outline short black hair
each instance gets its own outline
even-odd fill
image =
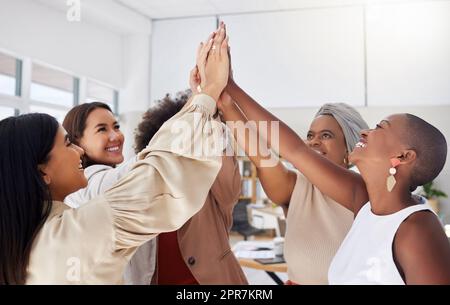
[[[417,153],[417,160],[412,172],[411,179],[411,191],[422,185],[432,181],[437,177],[445,165],[447,153],[447,143],[445,137],[438,129],[422,119],[414,115],[406,113],[406,122],[407,122],[405,138],[408,144]]]
[[[169,93],[161,100],[157,101],[157,104],[146,111],[143,116],[135,132],[135,152],[138,153],[144,149],[163,124],[182,109],[192,94],[190,90],[185,90],[177,93],[176,97],[172,99]]]

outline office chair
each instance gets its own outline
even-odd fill
[[[245,241],[250,236],[261,234],[266,230],[257,228],[251,225],[249,221],[249,217],[247,207],[248,201],[239,201],[234,208],[233,213],[233,225],[231,230],[236,232],[243,236]],[[253,217],[262,217],[257,215]]]
[[[277,222],[278,224],[280,237],[285,237],[286,227],[286,219],[284,218],[282,219],[281,217],[277,217]]]

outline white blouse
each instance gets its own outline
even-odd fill
[[[330,284],[347,285],[404,285],[405,283],[399,272],[393,257],[393,242],[398,229],[405,219],[415,212],[426,210],[432,211],[425,199],[421,198],[422,203],[408,207],[394,213],[387,215],[377,215],[372,212],[370,202],[367,203],[360,209],[350,230],[336,254],[331,263],[328,274]]]
[[[73,208],[78,208],[92,199],[102,194],[116,183],[127,174],[138,160],[136,156],[114,168],[108,165],[96,164],[88,167],[83,171],[88,181],[88,186],[69,195],[64,199],[64,203]]]

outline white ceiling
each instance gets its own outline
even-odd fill
[[[397,2],[403,0],[113,0],[131,9],[152,19],[180,18],[185,17],[204,16],[258,12],[277,11],[316,7],[337,6],[366,3],[375,2]]]
[[[122,33],[139,32],[151,33],[151,19],[164,19],[224,15],[231,15],[249,13],[281,11],[311,8],[331,7],[353,5],[386,3],[432,1],[439,1],[437,0],[80,0],[82,12],[81,19],[104,26],[111,30]],[[28,0],[31,1],[37,1],[49,7],[56,9],[61,12],[66,13],[69,5],[66,0]]]
[[[138,13],[153,19],[179,18],[186,17],[204,16],[247,13],[256,12],[278,11],[298,9],[309,8],[352,5],[359,4],[368,4],[389,3],[402,2],[425,1],[436,1],[434,0],[112,0],[126,7],[131,9]]]
[[[86,21],[90,23],[99,25],[112,31],[124,34],[129,33],[151,33],[151,22],[148,17],[144,14],[135,10],[126,7],[121,3],[115,0],[80,0],[81,16],[81,20],[82,22]],[[69,7],[73,6],[75,2],[71,2],[64,0],[27,0],[33,2],[37,1],[41,4],[52,9],[55,9],[61,13],[67,14]]]

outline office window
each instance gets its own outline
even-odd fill
[[[99,101],[109,105],[113,112],[117,113],[118,109],[117,108],[117,91],[112,88],[91,80],[88,80],[87,84],[86,101],[84,102],[90,102]]]
[[[14,96],[16,92],[16,58],[0,53],[0,93]]]
[[[53,108],[49,107],[34,105],[30,105],[30,113],[36,113],[36,112],[49,114],[50,115],[54,117],[58,120],[58,122],[62,123],[66,114],[67,114],[68,110],[67,111]]]
[[[8,117],[16,115],[15,114],[15,109],[10,107],[0,106],[0,120],[2,120]]]
[[[32,80],[30,92],[30,96],[32,100],[45,102],[61,106],[72,107],[74,104],[74,77],[68,74],[34,63],[33,62],[32,71]]]

